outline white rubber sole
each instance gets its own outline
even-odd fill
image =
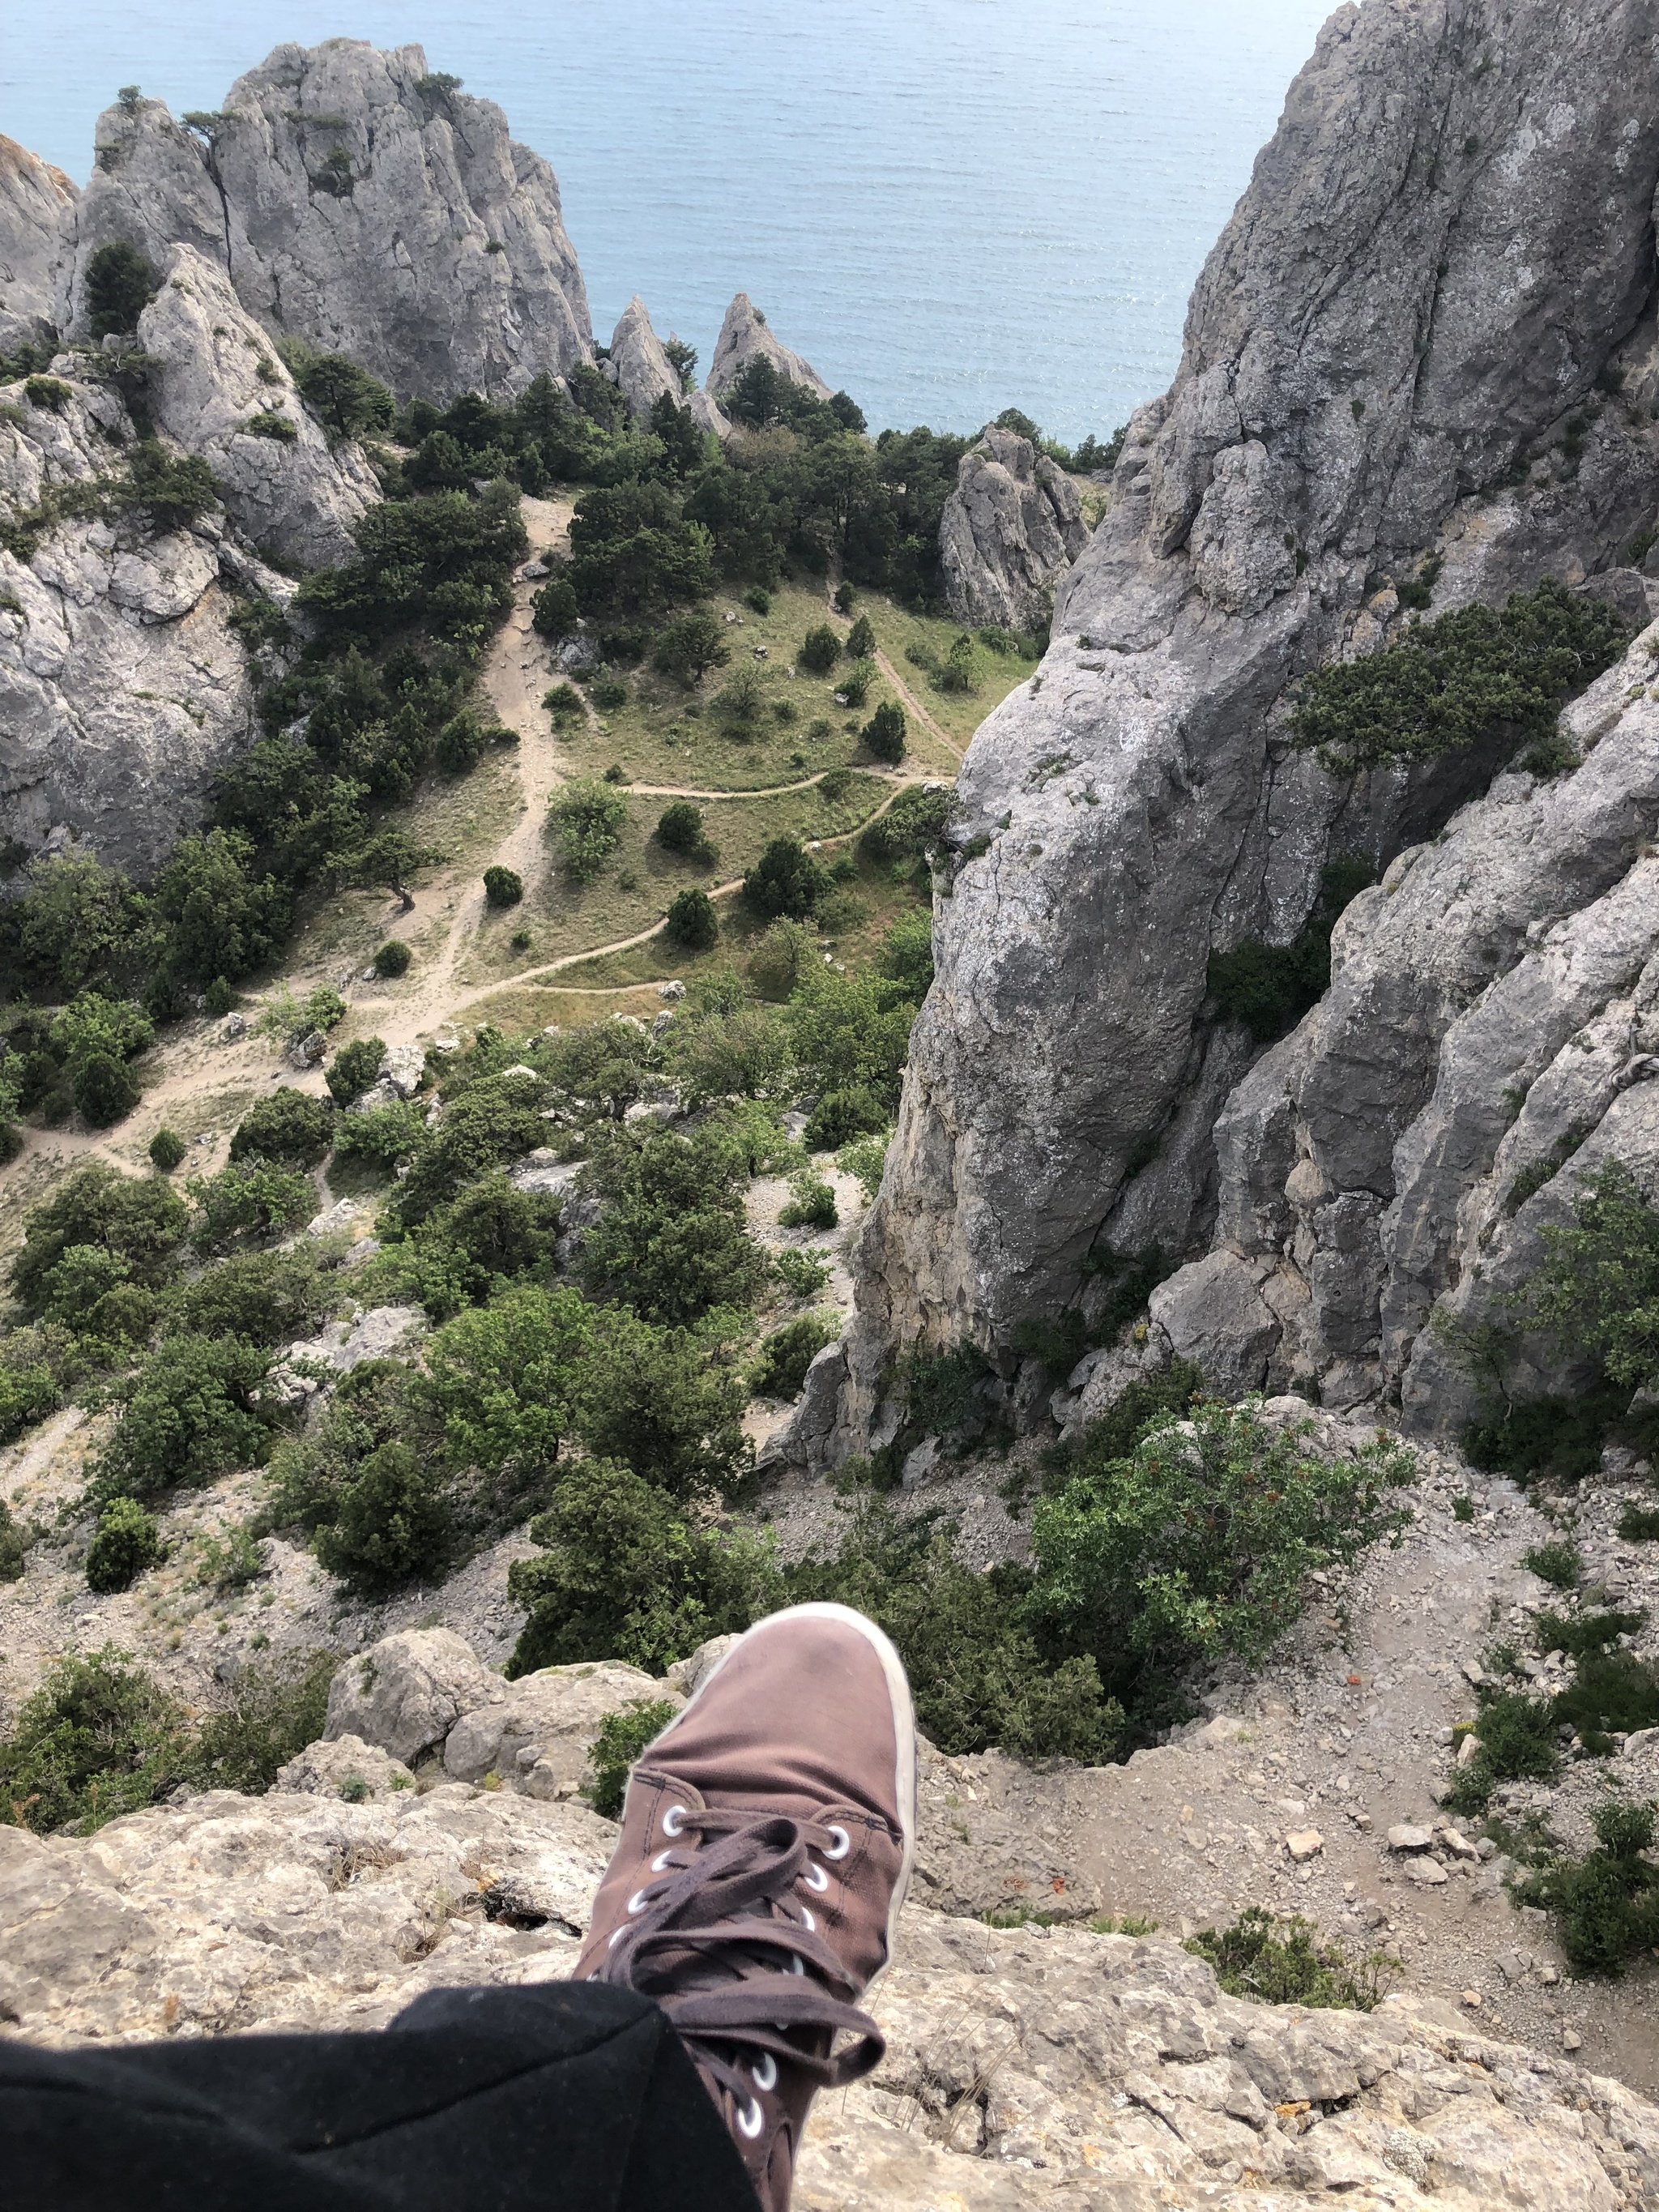
[[[853,1608],[834,1602],[811,1602],[784,1609],[756,1622],[701,1680],[689,1701],[640,1756],[644,1759],[668,1738],[728,1662],[750,1638],[781,1621],[800,1619],[831,1619],[859,1632],[879,1658],[887,1685],[896,1739],[895,1794],[901,1822],[902,1850],[902,1866],[890,1905],[887,1932],[887,1963],[893,1958],[898,1917],[911,1884],[916,1849],[918,1759],[913,1701],[904,1666],[893,1644],[875,1624]],[[886,1970],[884,1965],[866,1987],[866,1996]]]

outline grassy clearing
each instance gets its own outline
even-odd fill
[[[600,726],[572,723],[560,739],[560,756],[572,775],[593,775],[617,763],[635,783],[744,792],[769,788],[840,766],[870,764],[858,734],[881,700],[895,696],[891,686],[878,678],[861,709],[836,706],[833,694],[850,664],[844,660],[828,674],[788,673],[805,632],[827,622],[844,638],[851,624],[828,611],[821,591],[787,584],[773,594],[770,611],[763,617],[727,593],[711,603],[732,656],[726,666],[711,671],[693,691],[647,665],[624,673],[629,702],[600,717]],[[750,736],[734,734],[713,703],[739,665],[747,661],[760,667],[768,700]],[[952,770],[951,758],[913,715],[909,741],[914,766]],[[955,634],[948,623],[925,625],[941,653]],[[995,701],[985,694],[979,702],[969,727]],[[781,720],[774,709],[793,708],[793,719]],[[879,600],[860,600],[874,617]],[[753,664],[757,647],[766,658]]]
[[[773,838],[789,833],[812,839],[845,835],[867,819],[889,795],[889,786],[857,775],[839,800],[825,799],[819,789],[728,803],[709,811],[708,827],[720,850],[717,866],[702,866],[662,848],[653,834],[666,800],[640,796],[628,798],[628,823],[612,856],[592,881],[580,885],[559,865],[519,906],[486,913],[468,956],[467,973],[478,981],[514,973],[580,949],[626,939],[660,921],[675,893],[690,884],[711,888],[744,873]],[[514,937],[528,937],[529,944],[514,945]]]
[[[867,614],[881,649],[915,698],[960,747],[964,749],[981,721],[1018,685],[1034,673],[1036,663],[976,646],[974,662],[976,689],[968,693],[943,693],[932,687],[927,669],[906,659],[907,647],[942,663],[961,629],[953,621],[912,613],[874,595],[860,595],[853,615]],[[944,757],[937,742],[930,739],[911,714],[912,742],[920,762],[924,742],[932,745],[932,757]],[[835,625],[844,632],[847,625],[837,617]]]

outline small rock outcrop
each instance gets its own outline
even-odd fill
[[[1045,629],[1050,618],[1054,586],[1089,541],[1076,487],[1054,461],[1020,434],[991,424],[959,461],[956,489],[945,503],[940,524],[940,556],[948,604],[957,620],[973,628],[996,624],[1018,632]]]
[[[1525,0],[1495,41],[1470,0],[1435,10],[1342,7],[1329,20],[1192,299],[1182,366],[1170,392],[1133,417],[1095,535],[1060,585],[1048,659],[980,727],[957,784],[960,863],[936,929],[936,980],[915,1028],[896,1140],[860,1249],[859,1317],[842,1347],[833,1419],[815,1402],[815,1457],[865,1448],[896,1344],[973,1338],[1012,1371],[1017,1324],[1082,1301],[1100,1264],[1153,1245],[1177,1259],[1204,1254],[1220,1228],[1216,1121],[1257,1052],[1239,1024],[1204,1020],[1209,957],[1252,938],[1287,945],[1310,915],[1326,860],[1362,854],[1378,873],[1444,824],[1495,766],[1468,761],[1467,780],[1387,769],[1341,779],[1287,744],[1284,696],[1297,676],[1338,653],[1376,651],[1402,618],[1392,588],[1438,555],[1433,611],[1559,578],[1571,586],[1620,565],[1659,507],[1659,441],[1644,402],[1654,356],[1651,210],[1659,165],[1646,15],[1620,4],[1588,21]],[[1380,1119],[1381,1180],[1325,1209],[1332,1239],[1395,1197]],[[1415,986],[1391,966],[1374,983],[1409,1000]]]
[[[71,218],[80,192],[70,177],[9,138],[0,134],[0,355],[14,353],[22,346],[49,346],[53,343],[65,227]]]
[[[97,168],[78,210],[75,263],[64,319],[74,332],[85,330],[85,270],[93,251],[112,238],[126,238],[160,267],[174,245],[187,244],[225,268],[243,305],[265,328],[349,355],[405,396],[415,392],[441,401],[468,389],[510,397],[544,370],[556,374],[591,356],[591,333],[583,280],[563,225],[556,178],[546,161],[512,139],[502,111],[430,70],[418,45],[380,52],[363,41],[334,39],[313,49],[285,44],[235,83],[205,135],[184,129],[160,101],[142,99],[108,109],[97,125]]]
[[[324,1735],[326,1741],[350,1736],[378,1747],[409,1765],[441,1751],[451,1730],[463,1717],[507,1699],[507,1685],[477,1660],[470,1646],[451,1630],[430,1629],[398,1632],[342,1663],[331,1685]]]
[[[620,390],[636,423],[647,421],[656,400],[666,394],[678,405],[684,405],[680,380],[654,331],[643,299],[635,294],[615,326],[603,373]]]
[[[122,497],[125,451],[135,433],[120,399],[109,386],[75,380],[57,405],[33,406],[21,384],[4,388],[9,413],[0,422],[0,517],[9,527],[11,547],[0,549],[0,835],[34,851],[66,835],[91,840],[104,860],[143,875],[161,860],[197,810],[206,786],[257,734],[254,673],[228,619],[243,594],[258,591],[283,604],[294,586],[235,547],[214,513],[185,530],[158,534]]]
[[[767,358],[782,376],[825,400],[832,397],[831,389],[805,359],[780,343],[745,293],[737,293],[726,313],[705,382],[705,391],[716,398],[733,383],[750,359],[758,356]]]
[[[138,319],[138,344],[156,362],[146,392],[154,422],[187,451],[209,461],[235,526],[254,545],[307,568],[338,563],[354,556],[354,527],[381,494],[359,447],[347,440],[334,447],[304,404],[264,331],[241,307],[222,268],[187,245],[167,256],[161,290]]]

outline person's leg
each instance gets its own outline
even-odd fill
[[[407,2008],[385,2033],[227,2038],[62,2054],[0,2044],[0,2160],[8,2201],[68,2212],[755,2212],[754,2195],[722,2118],[665,2014],[649,2000],[617,1988],[568,1984],[431,1992]]]

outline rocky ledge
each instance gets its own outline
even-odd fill
[[[1353,2208],[1531,2208],[1591,2212],[1659,2203],[1659,2110],[1616,2082],[1478,2032],[1442,2004],[1395,1996],[1370,2014],[1261,2005],[1224,1996],[1210,1967],[1171,1941],[1030,1927],[1011,1930],[913,1909],[875,2002],[889,2050],[870,2081],[816,2107],[796,2201],[817,2212],[951,2205],[965,2212],[1103,2201],[1125,2212],[1185,2203],[1259,2212],[1336,2191]],[[538,1983],[568,1973],[616,1830],[586,1808],[454,1782],[384,1790],[364,1802],[342,1799],[338,1759],[304,1757],[312,1794],[214,1792],[118,1819],[84,1842],[0,1827],[0,2032],[54,2045],[276,2029],[374,2028],[430,1987]]]

